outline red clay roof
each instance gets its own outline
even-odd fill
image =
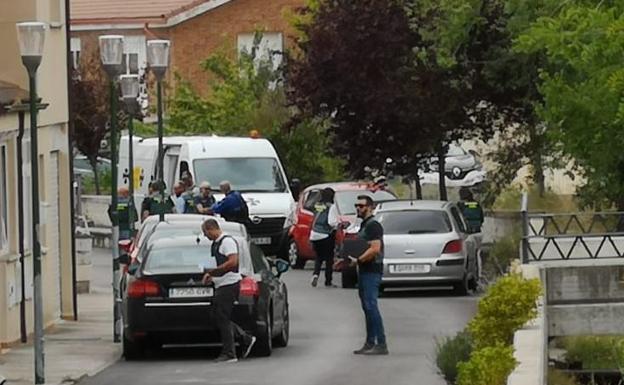
[[[165,22],[167,18],[193,7],[206,1],[207,0],[71,0],[71,20],[72,24],[101,23],[139,23],[159,21]]]

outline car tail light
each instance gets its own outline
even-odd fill
[[[131,251],[133,243],[131,240],[127,239],[126,239],[118,242],[119,248],[127,253],[128,253]]]
[[[134,281],[129,285],[128,290],[128,298],[136,298],[155,297],[160,296],[161,293],[160,289],[160,285],[156,282],[151,280],[145,279],[139,279]]]
[[[258,283],[254,279],[250,277],[244,277],[240,282],[240,295],[247,297],[259,297],[260,292]]]
[[[443,253],[444,254],[453,254],[460,253],[463,249],[463,241],[461,240],[455,240],[448,242],[444,248]]]

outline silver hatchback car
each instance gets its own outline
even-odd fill
[[[376,218],[384,227],[384,272],[382,280],[382,288],[402,286],[452,286],[457,294],[465,295],[478,287],[478,256],[479,236],[475,234],[469,234],[464,218],[456,204],[452,202],[412,200],[395,201],[379,203],[376,210]]]

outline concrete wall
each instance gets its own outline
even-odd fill
[[[84,195],[81,198],[82,215],[84,215],[89,221],[93,221],[93,227],[99,227],[110,228],[112,225],[108,216],[108,212],[107,211],[110,204],[111,198],[110,196]]]

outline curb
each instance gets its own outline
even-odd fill
[[[115,344],[116,348],[103,362],[94,369],[88,371],[76,376],[67,376],[58,383],[53,385],[60,385],[77,384],[88,378],[92,377],[119,361],[121,357],[121,349],[120,344]]]

